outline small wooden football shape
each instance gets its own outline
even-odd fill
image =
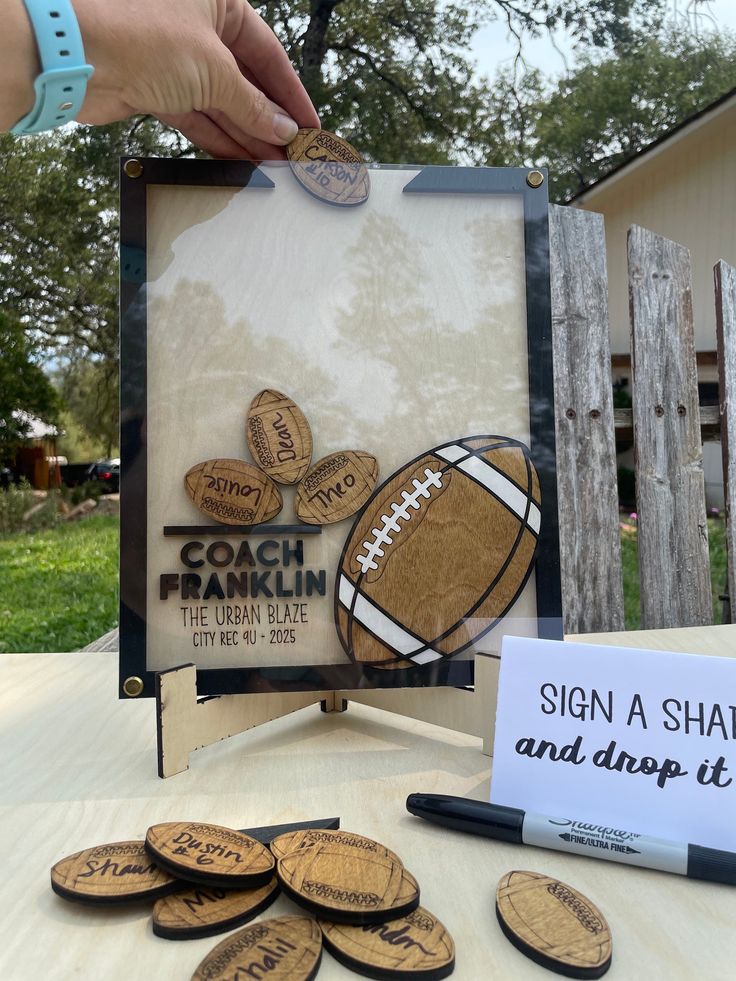
[[[453,656],[469,647],[498,622],[514,604],[531,573],[540,525],[540,485],[527,448],[516,440],[500,436],[474,436],[444,444],[422,454],[391,476],[377,489],[355,521],[342,551],[335,589],[335,613],[338,635],[345,651],[354,661],[380,664],[404,658],[418,665]]]
[[[223,524],[248,526],[266,522],[278,514],[282,507],[281,493],[275,483],[265,474],[256,467],[241,460],[227,458],[207,460],[192,467],[185,476],[186,491],[194,504],[203,514]]]
[[[167,939],[190,939],[216,935],[247,923],[271,905],[279,894],[278,883],[275,874],[266,885],[253,889],[227,889],[202,885],[158,899],[153,907],[152,922],[154,934]]]
[[[258,393],[250,404],[246,419],[246,436],[250,452],[260,468],[274,480],[282,484],[294,484],[301,480],[309,468],[312,454],[312,434],[306,418],[297,405],[287,396],[273,389],[267,389]]]
[[[375,457],[364,451],[343,450],[324,457],[315,464],[304,478],[297,489],[295,507],[298,518],[304,523],[319,525],[331,524],[355,514],[369,499],[375,487],[378,477],[378,464]]]
[[[454,971],[455,947],[452,938],[441,922],[421,906],[405,916],[382,923],[361,925],[343,924],[319,920],[324,945],[335,958],[351,970],[366,976],[381,979],[392,979],[404,977],[426,981],[437,981],[450,975]]]
[[[275,868],[275,860],[268,847],[241,832],[215,825],[183,822],[167,822],[152,826],[147,831],[145,845],[147,852],[156,863],[173,875],[188,881],[227,888],[255,888],[268,883],[272,878]]]
[[[360,205],[366,201],[370,192],[370,182],[367,169],[360,154],[347,141],[327,131],[314,128],[302,128],[286,149],[291,169],[299,183],[309,192],[319,199],[331,204],[345,207]]]
[[[321,932],[316,922],[309,918],[297,916],[286,916],[257,922],[227,937],[216,946],[198,966],[191,981],[234,981],[249,978],[273,981],[311,981],[316,975],[320,964],[322,949]]]
[[[66,857],[55,864],[51,870],[51,885],[54,892],[66,899],[91,904],[121,904],[155,899],[181,888],[181,882],[155,864],[146,850],[142,841],[123,841],[91,847]]]
[[[610,930],[604,916],[592,902],[574,888],[546,875],[527,871],[512,871],[503,876],[499,882],[496,895],[496,915],[502,930],[511,943],[532,960],[558,973],[575,978],[599,978],[607,971],[611,963],[612,945]]]
[[[400,863],[400,858],[393,852],[377,841],[345,830],[311,829],[306,829],[283,833],[269,842],[269,846],[277,860],[292,852],[301,850],[318,843],[338,844],[344,848],[390,856]]]
[[[316,843],[310,847],[290,853],[277,861],[277,873],[283,891],[297,903],[312,912],[332,921],[362,924],[385,921],[411,912],[419,903],[419,888],[415,879],[393,855],[370,852],[329,843]]]

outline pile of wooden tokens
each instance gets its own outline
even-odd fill
[[[430,981],[448,976],[454,970],[454,944],[447,930],[431,913],[419,906],[419,886],[395,853],[372,839],[334,828],[301,828],[266,837],[268,845],[243,832],[211,824],[171,822],[149,827],[145,842],[127,841],[94,847],[64,858],[51,868],[51,888],[63,898],[94,904],[119,904],[153,899],[153,932],[168,939],[186,939],[216,935],[252,920],[275,900],[280,890],[315,917],[287,916],[253,923],[219,943],[198,966],[192,980],[228,978],[238,969],[249,975],[307,981],[316,975],[324,946],[345,966],[368,977],[395,978],[403,976]]]

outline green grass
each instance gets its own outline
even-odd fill
[[[621,521],[621,536],[624,600],[625,624],[627,630],[639,629],[641,625],[640,618],[640,596],[636,523],[629,519]],[[708,524],[714,623],[723,623],[723,604],[719,598],[725,591],[727,586],[725,524],[722,518],[709,518]]]
[[[118,556],[119,520],[112,516],[93,516],[75,523],[64,523],[50,529],[29,533],[19,533],[0,538],[0,652],[38,652],[75,650],[83,647],[114,627],[118,618]]]

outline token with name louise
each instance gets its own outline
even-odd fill
[[[335,523],[356,513],[368,500],[373,492],[378,478],[378,463],[375,457],[365,451],[345,450],[330,454],[316,462],[298,486],[295,503],[296,512],[300,521],[309,524],[322,525]]]
[[[228,931],[253,919],[271,905],[280,893],[277,880],[275,876],[265,885],[254,889],[226,889],[201,885],[157,900],[153,909],[153,932],[158,936],[169,939],[190,939],[209,936]]]
[[[191,500],[203,515],[223,524],[248,526],[266,522],[279,513],[283,505],[281,494],[275,483],[257,467],[237,459],[224,458],[205,461],[190,468],[185,477],[185,488]]]
[[[113,905],[157,899],[181,888],[181,882],[155,864],[147,852],[142,841],[122,841],[92,847],[63,858],[51,868],[51,885],[54,892],[66,899],[84,903]]]
[[[275,860],[268,848],[253,838],[232,829],[204,823],[168,822],[151,826],[146,833],[146,849],[155,862],[171,874],[192,882],[228,888],[255,888],[267,884],[274,874]]]
[[[236,978],[267,978],[271,981],[310,981],[318,972],[322,951],[321,932],[316,922],[306,917],[287,916],[253,923],[224,939],[200,962],[191,981],[232,981]]]
[[[398,862],[402,861],[396,854],[378,842],[366,837],[341,829],[337,830],[325,829],[304,829],[285,833],[273,839],[268,845],[277,859],[283,858],[287,854],[304,849],[318,843],[339,844],[342,848],[383,855],[388,855]]]
[[[345,140],[328,131],[312,128],[304,128],[299,130],[296,136],[286,149],[292,172],[301,185],[312,195],[330,204],[346,207],[360,205],[366,201],[370,192],[370,181],[367,169],[360,154]]]
[[[382,923],[362,925],[339,924],[320,920],[324,946],[338,961],[359,974],[378,979],[397,979],[410,978],[425,981],[438,981],[453,973],[455,962],[455,947],[451,936],[441,922],[421,906],[405,916]]]
[[[250,452],[262,470],[278,483],[290,485],[300,481],[309,468],[312,452],[312,434],[306,418],[297,405],[287,396],[273,389],[266,389],[256,394],[249,407],[246,420],[246,436]]]
[[[612,952],[611,934],[604,916],[592,902],[574,888],[546,875],[527,871],[512,871],[503,876],[498,884],[496,896],[496,915],[503,932],[513,945],[533,961],[560,974],[575,978],[592,979],[601,977],[610,968]]]
[[[278,860],[277,873],[283,891],[298,904],[321,917],[334,921],[360,924],[382,922],[411,912],[419,903],[419,888],[415,879],[394,856],[345,847],[329,843],[318,843],[286,855]]]

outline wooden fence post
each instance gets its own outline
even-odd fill
[[[734,524],[736,518],[736,269],[721,260],[714,268],[716,299],[717,351],[719,373],[721,440],[723,461],[724,491],[726,510],[726,531],[728,566],[728,583],[729,605],[732,612],[736,607],[736,528]]]
[[[688,249],[638,226],[630,227],[628,241],[634,427],[642,627],[646,629],[711,624],[712,606],[692,302],[691,266]]]
[[[550,208],[551,279],[559,515],[564,626],[566,634],[624,630],[624,615],[609,330],[606,252],[603,216],[573,208],[554,206]]]

